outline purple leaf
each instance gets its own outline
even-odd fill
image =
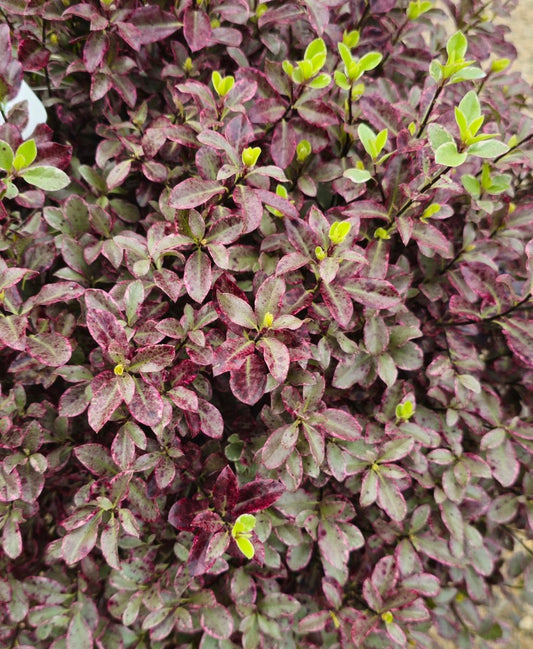
[[[128,406],[131,414],[138,422],[148,426],[156,426],[160,421],[163,415],[163,401],[158,391],[155,387],[141,379],[134,378],[135,384],[135,394]]]
[[[342,287],[335,284],[328,284],[322,283],[320,289],[321,295],[332,317],[343,327],[347,327],[353,315],[353,304],[347,292]]]
[[[205,180],[198,178],[188,178],[175,186],[171,192],[169,199],[169,205],[175,209],[188,209],[197,207],[204,204],[210,199],[217,195],[224,194],[227,190],[224,186],[215,181]]]
[[[83,60],[88,73],[94,73],[100,66],[109,48],[109,36],[103,31],[93,31],[88,36],[83,49]]]
[[[200,421],[200,427],[203,433],[212,438],[218,439],[222,437],[224,429],[224,422],[222,416],[217,408],[207,401],[202,399],[198,399],[198,413]]]
[[[233,618],[227,609],[222,606],[218,606],[214,607],[208,607],[201,610],[200,622],[203,629],[212,637],[220,639],[229,639],[233,631]]]
[[[217,301],[218,305],[221,310],[231,322],[245,328],[252,329],[257,328],[258,324],[256,316],[250,305],[244,300],[230,293],[225,293],[217,292]]]
[[[21,351],[26,348],[26,331],[28,320],[26,316],[8,315],[0,319],[0,341],[8,347]]]
[[[190,7],[185,10],[183,22],[183,35],[192,52],[199,51],[208,45],[211,38],[211,25],[208,14],[203,10],[195,10]]]
[[[285,425],[275,430],[266,441],[262,449],[262,461],[266,468],[271,469],[275,469],[282,465],[293,450],[298,440],[299,432],[299,422],[292,422],[294,423]]]
[[[234,370],[230,373],[230,386],[234,396],[242,402],[249,405],[254,405],[263,396],[266,385],[267,373],[264,361],[256,353],[247,356],[244,362],[238,369]]]
[[[139,349],[131,360],[128,370],[132,372],[159,372],[172,363],[175,355],[175,350],[173,345],[153,345]]]
[[[317,425],[325,434],[335,438],[350,441],[354,441],[361,438],[362,428],[358,421],[351,415],[341,410],[329,408],[313,416],[311,421]]]
[[[121,405],[123,398],[118,383],[119,377],[114,377],[109,371],[105,380],[99,382],[98,389],[93,389],[88,411],[88,416],[89,424],[95,432],[99,432],[104,425],[111,417],[116,409]],[[97,383],[94,379],[92,386]]]
[[[198,249],[188,257],[185,267],[184,276],[184,283],[187,291],[191,298],[197,302],[202,303],[210,290],[212,282],[212,271],[211,262],[207,254]]]
[[[95,512],[87,523],[75,529],[63,537],[61,545],[61,554],[66,563],[70,565],[77,563],[89,554],[96,544],[98,530],[100,519],[100,512]]]
[[[264,359],[270,373],[278,383],[284,383],[288,374],[290,363],[290,356],[289,351],[284,343],[274,338],[268,337],[263,337],[257,345],[262,350]]]
[[[286,169],[293,160],[296,150],[297,140],[295,131],[290,123],[283,119],[277,125],[272,136],[271,149],[271,155],[276,165],[282,169]]]
[[[252,513],[266,509],[276,502],[285,490],[284,486],[278,481],[266,479],[258,479],[247,484],[240,488],[238,502],[233,511],[235,518],[244,513]]]
[[[136,9],[133,14],[129,17],[128,21],[138,29],[138,37],[140,44],[145,45],[163,40],[174,33],[179,27],[179,23],[172,13],[163,11],[158,5],[146,5]]]
[[[285,283],[281,278],[273,276],[266,279],[260,286],[257,291],[255,299],[255,309],[257,316],[257,320],[261,325],[267,313],[271,313],[275,318],[279,313],[285,293]]]
[[[237,478],[229,466],[226,466],[219,474],[213,488],[213,503],[216,510],[224,517],[229,512],[233,511],[239,496],[239,490]]]
[[[129,346],[126,334],[123,327],[119,324],[116,317],[111,312],[98,309],[88,309],[86,320],[87,326],[90,333],[93,338],[104,350],[108,350],[112,346],[115,352],[120,351],[125,355],[127,353]]]
[[[58,367],[67,363],[71,356],[72,352],[72,348],[68,339],[57,333],[43,333],[29,336],[26,340],[26,351],[40,362],[47,366]]]
[[[399,304],[401,300],[400,296],[394,286],[385,280],[365,278],[356,278],[343,282],[343,289],[351,296],[353,300],[367,307],[375,309],[387,309],[392,308]]]
[[[103,445],[91,443],[79,446],[73,451],[79,462],[95,475],[100,477],[105,476],[109,477],[115,475],[116,471],[116,467],[108,450]]]

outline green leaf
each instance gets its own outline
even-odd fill
[[[344,90],[349,90],[350,88],[350,84],[345,74],[338,70],[334,72],[334,79],[337,86]]]
[[[338,43],[338,49],[342,59],[347,69],[348,69],[350,65],[354,60],[349,48],[346,44],[342,43]]]
[[[443,72],[443,67],[441,63],[437,60],[433,60],[430,64],[430,68],[429,69],[430,75],[436,83],[440,83],[442,80],[444,75]]]
[[[459,71],[452,74],[447,84],[451,84],[458,83],[463,81],[472,80],[483,79],[486,75],[481,69],[473,66],[468,66]]]
[[[446,142],[437,148],[435,152],[435,161],[436,163],[451,167],[458,167],[466,161],[467,157],[467,153],[459,153],[455,142]]]
[[[351,49],[355,48],[358,44],[360,39],[360,32],[357,30],[353,30],[349,32],[345,31],[343,33],[343,38],[342,43],[346,46]]]
[[[428,128],[428,135],[430,142],[432,148],[434,152],[443,144],[448,143],[454,143],[454,139],[452,135],[443,127],[437,124],[430,124]]]
[[[469,125],[476,119],[478,119],[481,115],[481,109],[479,100],[478,96],[474,90],[471,90],[465,95],[459,104],[458,108],[463,114]]]
[[[508,152],[509,148],[507,144],[495,139],[492,139],[484,141],[476,142],[467,149],[468,154],[483,158],[495,158]]]
[[[387,142],[388,136],[388,130],[389,129],[385,128],[376,135],[375,144],[377,152],[376,158],[380,154]]]
[[[20,145],[16,150],[15,157],[21,157],[24,162],[22,166],[26,167],[32,164],[35,159],[37,155],[37,149],[36,144],[34,139],[30,139]]]
[[[446,48],[448,55],[448,63],[459,61],[463,60],[466,53],[468,44],[467,39],[464,34],[460,30],[453,35],[449,38],[447,43]]]
[[[251,560],[254,556],[255,552],[254,547],[250,540],[246,536],[239,536],[236,540],[237,545],[242,553],[247,559]]]
[[[455,115],[455,119],[460,131],[461,142],[467,142],[469,135],[469,127],[468,122],[464,114],[459,107],[455,107],[454,111]]]
[[[317,38],[310,43],[307,47],[304,54],[304,59],[307,60],[315,59],[315,57],[319,58],[323,58],[323,62],[325,62],[327,54],[327,49],[324,40],[320,38]]]
[[[61,170],[51,166],[38,166],[27,169],[19,175],[27,182],[41,189],[49,191],[56,191],[67,187],[70,183],[70,179],[68,175]]]
[[[311,88],[316,89],[321,89],[327,87],[331,82],[331,76],[326,73],[321,73],[306,85]]]
[[[424,1],[417,0],[409,3],[407,11],[407,18],[414,21],[423,14],[430,10],[433,6],[432,2],[428,0]]]
[[[10,172],[13,166],[14,153],[11,147],[6,141],[0,140],[0,168],[6,171]]]
[[[380,53],[375,51],[371,51],[366,54],[360,59],[359,64],[363,71],[369,71],[377,67],[381,62],[384,56]]]
[[[231,534],[233,538],[235,538],[242,534],[247,534],[252,531],[255,527],[256,523],[256,518],[251,514],[241,514],[236,520],[233,526]]]
[[[480,183],[474,175],[464,174],[461,179],[463,186],[470,195],[474,198],[478,199],[481,193],[481,188]]]
[[[371,174],[367,170],[361,169],[353,168],[344,171],[343,176],[349,179],[355,183],[362,183],[366,182],[372,178]]]
[[[371,157],[374,160],[378,155],[376,144],[376,136],[370,127],[363,123],[359,125],[358,130],[358,135],[361,142],[366,151]]]

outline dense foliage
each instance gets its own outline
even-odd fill
[[[464,648],[507,637],[508,628],[483,613],[495,587],[514,578],[533,587],[533,564],[528,553],[508,554],[533,526],[531,389],[533,385],[532,266],[532,121],[526,113],[532,90],[508,65],[516,53],[494,16],[507,13],[516,2],[446,1],[440,10],[421,0],[216,0],[145,3],[135,0],[0,0],[0,98],[6,123],[0,126],[0,359],[3,377],[0,398],[0,643],[1,647],[69,649],[391,648],[440,646],[437,634]],[[46,104],[50,120],[24,141],[25,105],[6,110],[5,101],[15,98],[23,76]]]

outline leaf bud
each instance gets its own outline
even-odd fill
[[[297,157],[298,162],[303,162],[309,157],[312,152],[312,148],[309,141],[305,139],[302,140],[297,143],[296,151]]]
[[[390,236],[389,232],[385,229],[381,227],[378,227],[375,232],[374,234],[374,238],[379,239],[386,240],[390,240]]]
[[[262,321],[261,328],[263,329],[267,329],[271,327],[274,321],[274,317],[272,313],[267,311],[264,316]]]
[[[318,246],[315,249],[315,253],[316,257],[319,261],[323,260],[327,255],[327,254],[323,249],[322,247]]]
[[[381,616],[382,620],[386,623],[384,624],[390,624],[394,621],[394,617],[392,613],[389,611],[385,611]]]
[[[243,150],[242,155],[242,163],[248,167],[254,167],[261,153],[261,147],[248,147]]]
[[[118,363],[114,368],[114,374],[117,376],[122,376],[124,372],[124,366],[122,363]]]
[[[344,221],[340,222],[336,222],[331,225],[328,236],[330,240],[334,245],[338,245],[343,242],[350,231],[351,227],[351,223],[348,221]]]

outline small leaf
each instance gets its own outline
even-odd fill
[[[188,209],[200,206],[215,196],[225,193],[228,190],[222,185],[215,181],[206,180],[199,178],[188,178],[175,186],[171,192],[169,199],[169,205],[175,209]]]
[[[93,635],[91,629],[86,621],[82,616],[80,612],[76,612],[72,618],[68,627],[66,639],[66,643],[67,649],[93,649]]]
[[[343,171],[343,177],[345,177],[357,184],[366,182],[372,178],[371,174],[367,170],[354,168]]]
[[[67,187],[70,183],[70,179],[68,175],[61,170],[51,166],[36,166],[24,170],[20,175],[26,182],[46,191],[57,191]]]
[[[485,141],[476,142],[467,148],[468,154],[483,158],[494,158],[503,155],[509,151],[509,146],[501,141],[494,139],[483,140]]]
[[[439,164],[451,167],[457,167],[463,164],[467,158],[467,153],[459,153],[455,142],[448,142],[439,146],[435,152],[435,162]]]
[[[12,170],[14,157],[14,153],[11,147],[6,141],[0,140],[0,168],[8,172]]]

